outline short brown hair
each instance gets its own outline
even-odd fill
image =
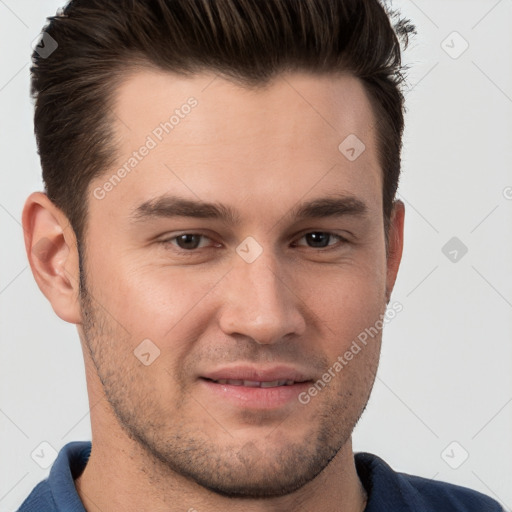
[[[349,72],[361,80],[369,96],[377,121],[378,150],[383,174],[383,205],[386,235],[400,173],[400,157],[404,124],[404,99],[400,87],[403,80],[400,39],[407,45],[408,34],[415,30],[409,23],[388,10],[377,0],[71,0],[59,14],[49,18],[44,30],[59,45],[51,55],[45,56],[36,50],[33,54],[31,92],[35,102],[34,126],[46,192],[51,200],[66,214],[79,240],[83,242],[86,229],[88,186],[93,179],[103,174],[115,163],[117,149],[112,130],[113,114],[111,107],[116,89],[128,71],[146,65],[186,75],[204,71],[213,71],[246,87],[262,86],[281,71],[302,70],[317,73]]]

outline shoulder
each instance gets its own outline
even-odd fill
[[[81,474],[87,463],[91,448],[91,442],[71,442],[62,447],[50,471],[48,478],[39,483],[31,492],[16,512],[85,512],[75,487],[74,480]]]
[[[401,473],[397,476],[414,490],[426,503],[440,507],[438,510],[445,510],[467,512],[487,511],[490,512],[504,512],[499,503],[487,496],[474,490],[464,487],[444,482],[435,481],[420,477]]]
[[[25,500],[17,512],[52,512],[57,511],[56,505],[53,499],[50,487],[46,479],[38,484],[36,486]]]
[[[404,473],[395,472],[387,463],[375,455],[367,453],[359,453],[355,455],[356,466],[359,476],[369,495],[367,512],[378,512],[388,510],[389,506],[393,505],[395,511],[402,511],[429,512],[433,510],[437,512],[503,512],[503,508],[494,500],[483,494],[468,488],[444,482],[437,481]]]

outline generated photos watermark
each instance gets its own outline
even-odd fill
[[[298,399],[301,404],[305,405],[309,403],[313,397],[317,396],[349,363],[352,360],[360,353],[367,344],[369,340],[374,339],[383,329],[385,325],[390,323],[403,310],[403,306],[400,302],[396,301],[386,310],[385,314],[380,316],[373,326],[365,328],[353,341],[349,349],[345,351],[343,355],[339,355],[337,359],[321,377],[305,391],[299,394]]]

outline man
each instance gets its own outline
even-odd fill
[[[76,0],[50,21],[32,67],[36,134],[47,192],[31,194],[22,213],[27,251],[34,277],[59,317],[77,325],[84,354],[91,413],[92,443],[76,442],[63,447],[47,480],[37,486],[21,507],[20,511],[368,511],[499,511],[498,503],[472,490],[395,472],[376,455],[352,453],[351,434],[367,403],[378,366],[382,328],[402,255],[404,205],[395,198],[399,175],[403,112],[399,39],[413,29],[402,20],[394,25],[378,0],[144,0]]]

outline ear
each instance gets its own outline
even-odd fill
[[[386,299],[389,304],[391,295],[396,279],[403,252],[404,230],[405,207],[403,202],[399,200],[396,200],[393,205],[390,221],[388,239],[387,266],[386,293]]]
[[[62,319],[68,322],[76,324],[82,323],[79,299],[79,269],[77,243],[75,234],[66,216],[44,193],[36,192],[28,197],[23,210],[22,219],[26,251],[32,272],[39,287],[51,304],[54,311]]]

